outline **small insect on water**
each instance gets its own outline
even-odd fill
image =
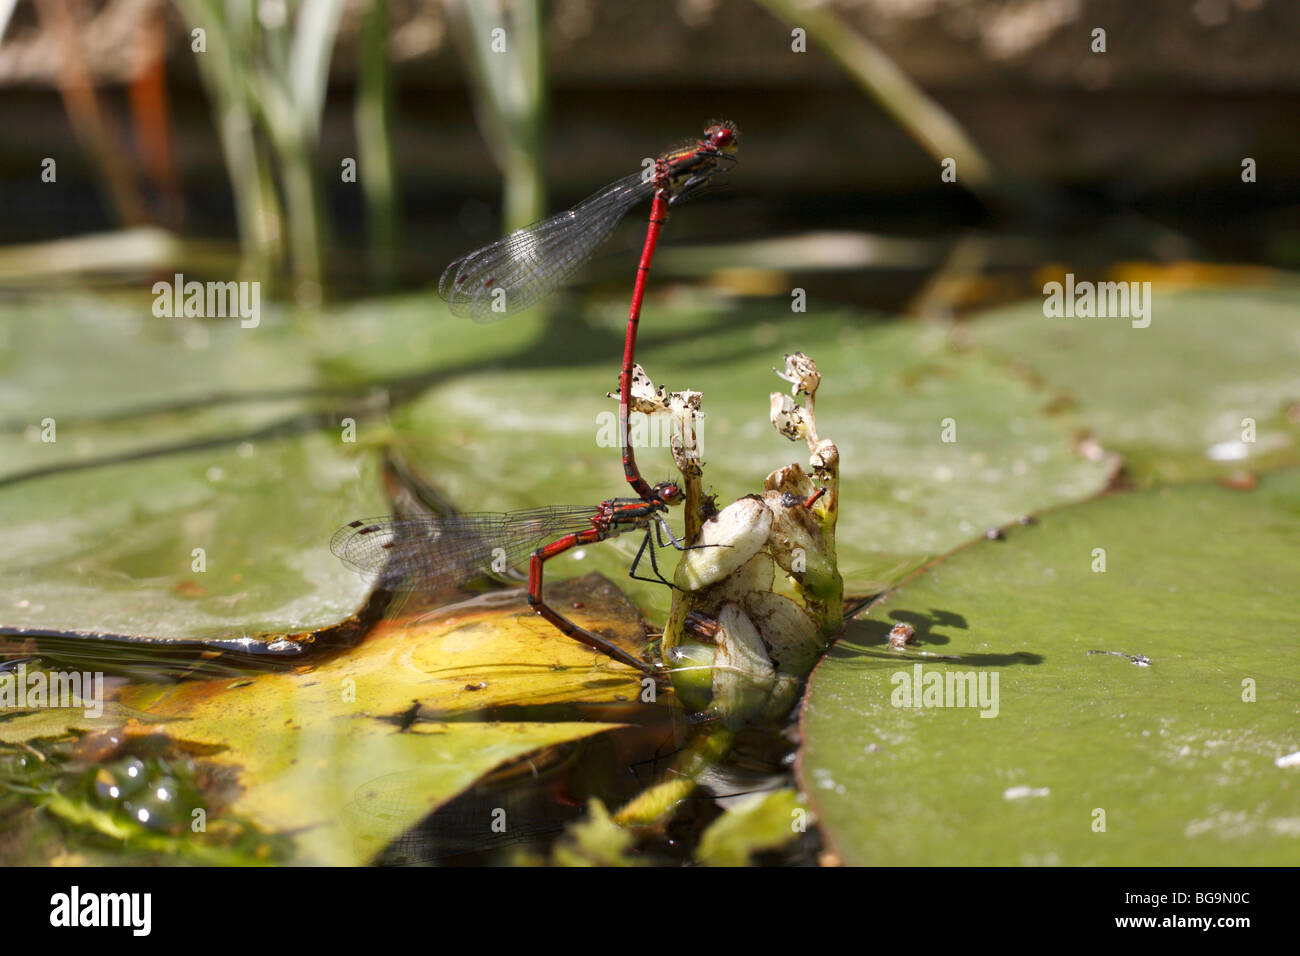
[[[646,534],[628,572],[634,578],[672,586],[659,571],[656,548],[670,545],[682,551],[687,548],[673,533],[664,514],[669,506],[682,502],[682,489],[672,482],[660,482],[652,489],[653,499],[632,498],[607,500],[596,506],[551,506],[508,513],[477,513],[376,518],[353,521],[336,532],[331,539],[331,551],[355,570],[375,577],[378,586],[390,591],[433,593],[450,588],[480,574],[498,572],[529,559],[528,603],[563,634],[618,661],[648,674],[659,674],[659,668],[638,659],[606,639],[570,621],[546,603],[543,597],[543,567],[545,562],[573,548],[606,539],[632,529]],[[645,577],[635,573],[647,554],[655,577]]]
[[[894,624],[888,636],[888,645],[895,649],[904,649],[908,646],[920,643],[915,636],[915,626],[905,622],[899,622]]]
[[[1151,660],[1144,655],[1140,654],[1132,655],[1125,652],[1102,650],[1088,650],[1087,656],[1100,655],[1105,655],[1121,657],[1127,659],[1136,666],[1147,667],[1151,665]]]

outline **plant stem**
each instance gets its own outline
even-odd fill
[[[876,45],[830,8],[806,6],[793,0],[759,0],[763,5],[792,25],[802,28],[857,81],[860,87],[874,99],[936,160],[954,159],[962,181],[977,191],[991,185],[992,165],[949,112],[916,84]]]
[[[359,83],[355,111],[359,174],[367,207],[370,247],[370,269],[373,280],[383,289],[392,288],[396,277],[396,259],[399,247],[396,184],[391,141],[391,123],[393,84],[386,51],[388,20],[386,6],[383,0],[371,0],[364,13],[361,30]]]

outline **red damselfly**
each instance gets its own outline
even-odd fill
[[[734,123],[725,121],[709,123],[699,141],[663,153],[649,170],[620,179],[566,211],[519,230],[451,263],[440,278],[439,291],[454,313],[485,322],[527,308],[557,288],[600,246],[634,204],[652,197],[648,227],[633,292],[620,377],[620,445],[626,479],[642,500],[651,501],[655,491],[638,472],[628,436],[628,417],[637,328],[646,283],[658,238],[670,207],[702,186],[726,163],[734,163],[740,136]]]
[[[671,585],[659,571],[655,544],[686,548],[672,533],[664,514],[668,506],[682,501],[682,490],[674,483],[662,482],[651,488],[651,498],[610,499],[597,506],[550,506],[505,513],[475,513],[376,518],[353,521],[333,534],[330,549],[354,569],[377,578],[378,587],[395,592],[435,592],[454,587],[480,574],[500,573],[529,559],[528,605],[564,634],[612,658],[649,674],[658,669],[636,658],[613,643],[563,617],[543,600],[543,565],[547,561],[575,547],[607,539],[630,529],[646,532],[630,568],[631,577]],[[643,577],[635,573],[647,552],[656,578]]]

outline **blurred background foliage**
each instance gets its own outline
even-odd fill
[[[1300,10],[1291,3],[1235,0],[1133,4],[1118,0],[875,0],[810,6],[787,0],[687,0],[665,3],[254,0],[6,0],[0,3],[0,88],[6,132],[0,143],[0,282],[72,272],[87,280],[135,283],[142,272],[256,276],[301,303],[363,294],[394,286],[425,287],[451,258],[501,230],[576,200],[717,114],[734,118],[746,134],[742,176],[730,177],[725,214],[690,218],[688,240],[721,244],[750,236],[802,238],[780,258],[825,297],[911,311],[960,310],[1035,290],[1043,263],[1064,263],[1082,273],[1120,261],[1226,260],[1289,267],[1300,261],[1300,135],[1293,120],[1300,83]],[[109,246],[29,249],[24,244],[120,230]],[[710,270],[749,268],[756,250],[741,247],[710,262]],[[46,156],[58,160],[59,189],[41,188],[38,173]],[[957,158],[958,183],[941,183],[936,166],[945,155]],[[1240,182],[1244,156],[1260,161],[1258,183]],[[508,32],[505,53],[491,49],[494,24]],[[1107,31],[1106,53],[1090,50],[1095,26]],[[342,163],[357,159],[357,183],[342,182]],[[806,32],[806,53],[792,53],[795,27]],[[680,273],[700,268],[681,257],[667,264]],[[205,30],[206,53],[195,53],[194,28]],[[894,243],[853,242],[870,233]]]

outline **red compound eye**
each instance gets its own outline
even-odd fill
[[[682,500],[684,493],[680,487],[673,483],[669,482],[661,482],[655,487],[659,498],[667,504],[675,504]]]

